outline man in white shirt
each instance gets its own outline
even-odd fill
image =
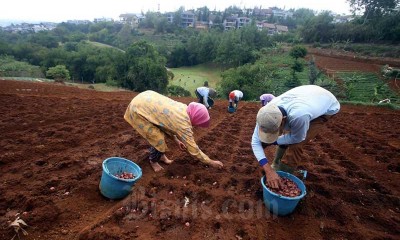
[[[212,88],[207,87],[203,86],[204,87],[198,87],[195,91],[195,93],[198,99],[198,102],[201,103],[207,107],[207,109],[211,108],[212,106],[209,105],[208,101],[216,96],[216,91]]]
[[[340,104],[333,94],[321,87],[314,85],[307,85],[294,88],[273,99],[265,106],[260,109],[257,115],[257,123],[254,130],[252,138],[252,149],[260,165],[265,171],[267,180],[267,184],[273,188],[280,188],[281,181],[275,170],[279,170],[281,166],[281,160],[287,149],[287,153],[286,160],[289,165],[296,167],[302,162],[302,151],[303,145],[313,138],[321,131],[323,126],[331,116],[339,112],[340,108]],[[264,153],[264,148],[271,145],[278,145],[273,163],[270,163]]]
[[[238,105],[238,103],[243,97],[243,92],[242,92],[239,90],[233,90],[235,91],[231,91],[229,95],[229,107],[234,107],[236,109]]]

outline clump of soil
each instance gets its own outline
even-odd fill
[[[269,188],[271,191],[277,194],[287,197],[296,197],[300,195],[301,193],[301,191],[295,182],[287,178],[282,177],[282,187],[279,189]]]

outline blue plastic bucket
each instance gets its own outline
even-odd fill
[[[293,175],[282,171],[277,171],[277,173],[280,177],[284,177],[294,181],[301,191],[300,195],[296,197],[286,197],[275,193],[270,190],[266,187],[265,182],[266,177],[264,175],[261,179],[261,183],[263,188],[263,199],[266,206],[273,214],[281,216],[288,215],[294,211],[298,203],[306,194],[306,188],[304,184],[300,179]]]
[[[228,106],[228,111],[229,113],[233,113],[237,110],[235,109],[237,108]]]
[[[118,157],[111,157],[103,161],[102,166],[103,169],[101,179],[99,186],[102,195],[110,199],[118,199],[126,197],[130,193],[133,186],[136,182],[142,175],[142,171],[140,167],[135,163],[127,159]],[[122,172],[126,172],[131,173],[135,176],[133,179],[122,179],[115,176],[117,174],[121,174]]]

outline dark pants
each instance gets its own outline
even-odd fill
[[[233,102],[229,102],[229,107],[233,107],[233,103],[235,103],[236,107],[238,107],[238,103],[239,101],[235,99]]]
[[[154,163],[159,162],[161,157],[164,153],[163,153],[159,151],[155,148],[154,147],[150,147],[149,150],[150,154],[149,156],[149,160]]]
[[[203,97],[204,96],[200,95],[200,94],[196,89],[195,91],[195,95],[196,95],[198,99],[198,103],[204,104]]]

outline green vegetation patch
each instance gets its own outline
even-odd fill
[[[399,105],[400,101],[399,96],[395,92],[390,89],[390,87],[375,74],[371,73],[355,72],[344,72],[342,73],[338,73],[337,75],[340,80],[343,81],[343,86],[346,98],[346,100],[351,101],[356,101],[370,103],[376,103],[382,100],[386,99],[390,99],[391,103]]]
[[[17,61],[12,57],[8,56],[0,56],[0,76],[3,77],[12,77],[39,78],[43,78],[44,76],[43,72],[41,71],[39,66],[35,66],[28,63],[27,62]]]
[[[169,86],[173,85],[181,87],[190,92],[192,96],[195,96],[194,92],[197,87],[203,86],[205,81],[208,81],[209,87],[215,88],[221,79],[221,69],[217,66],[210,64],[204,64],[190,67],[170,68],[169,70],[173,72],[174,78],[169,81]]]

